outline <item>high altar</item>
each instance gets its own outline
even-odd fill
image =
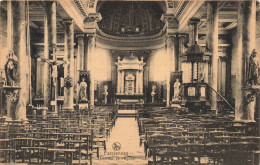
[[[121,60],[121,56],[116,59],[119,60],[115,63],[117,66],[117,90],[116,94],[117,98],[117,103],[131,102],[132,103],[139,103],[143,102],[143,81],[144,65],[147,63],[144,63],[144,58],[142,57],[141,56],[140,61],[137,56],[136,56],[132,54],[129,56],[124,56]]]

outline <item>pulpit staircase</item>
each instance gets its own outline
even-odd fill
[[[210,88],[212,92],[214,92],[218,95],[220,99],[218,101],[218,112],[222,113],[223,115],[227,114],[228,115],[234,115],[235,111],[234,113],[235,109],[232,103],[231,103],[223,96],[212,87],[208,84],[207,84]]]

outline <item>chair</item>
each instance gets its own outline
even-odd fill
[[[172,164],[179,163],[184,159],[179,159],[184,157],[185,153],[178,151],[177,147],[178,146],[174,144],[174,138],[173,140],[172,136],[166,135],[153,135],[148,138],[148,148],[149,150],[148,157],[152,156],[153,158],[152,164],[154,165],[159,164]],[[151,165],[151,162],[148,162],[148,164],[150,163]]]
[[[14,164],[16,161],[16,153],[14,148],[13,150],[12,140],[8,139],[0,139],[0,147],[1,145],[0,152],[0,158],[4,160],[4,162],[7,162],[11,163],[11,159],[13,159]]]

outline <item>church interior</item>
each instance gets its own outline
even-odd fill
[[[260,80],[259,76],[260,30],[260,0],[227,0],[223,1],[201,0],[0,0],[0,164],[59,164],[122,165],[126,164],[137,165],[188,165],[195,164],[258,165],[260,154],[260,135],[259,131],[260,113]]]

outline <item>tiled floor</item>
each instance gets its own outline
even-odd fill
[[[95,159],[93,160],[93,164],[96,165],[146,165],[149,161],[145,159],[144,150],[143,146],[139,146],[140,142],[140,141],[137,122],[134,118],[121,118],[119,117],[116,122],[114,128],[113,128],[110,136],[107,140],[107,151],[105,152],[101,151],[101,155],[99,160]],[[120,150],[114,150],[112,146],[116,142],[120,144],[121,146]]]

